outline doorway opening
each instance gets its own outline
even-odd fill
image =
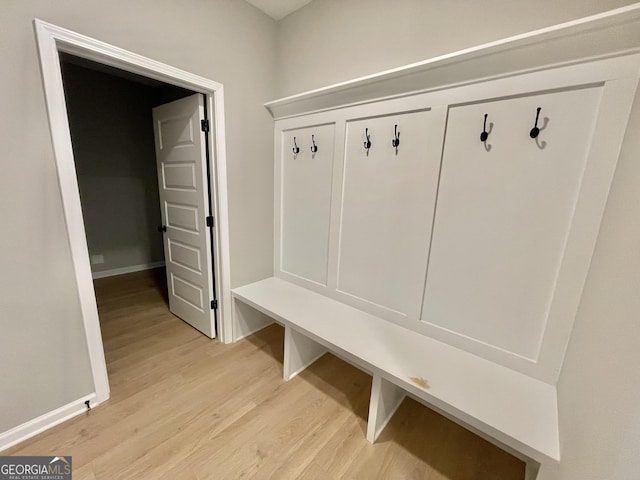
[[[210,152],[210,164],[199,177],[201,182],[199,193],[209,185],[211,202],[207,209],[203,203],[200,212],[207,213],[206,224],[215,220],[215,232],[202,238],[210,238],[209,251],[201,249],[201,255],[207,254],[211,259],[210,263],[202,256],[203,267],[211,265],[208,269],[217,280],[215,286],[211,285],[218,308],[219,339],[228,344],[233,338],[231,316],[226,165],[224,134],[224,97],[222,84],[178,69],[39,20],[34,20],[55,159],[71,253],[77,282],[78,292],[96,393],[91,400],[92,406],[109,398],[109,387],[91,270],[89,250],[83,221],[79,190],[62,78],[61,55],[67,60],[73,56],[76,63],[91,61],[97,63],[99,69],[118,69],[125,75],[137,75],[149,82],[155,81],[172,86],[172,91],[199,92],[189,97],[184,97],[169,104],[193,98],[197,103],[198,115],[208,114],[210,119],[204,142],[198,142],[201,152]],[[194,215],[194,209],[178,207],[190,207],[189,202],[169,201],[162,202],[161,227],[166,226],[168,230],[189,230],[188,214]],[[168,139],[177,131],[177,144],[184,140],[180,135],[184,128],[175,129],[170,116],[154,120],[154,127],[165,121],[164,139]],[[174,283],[169,290],[190,300],[193,293]],[[176,168],[174,178],[185,178]],[[165,158],[167,166],[172,163],[172,158]],[[167,178],[167,169],[161,173]],[[170,207],[176,207],[168,214]]]
[[[92,274],[94,279],[107,277],[164,266],[165,261],[161,235],[155,230],[161,224],[151,109],[157,105],[190,95],[194,92],[126,72],[61,52],[60,56],[66,104]]]
[[[90,260],[94,280],[151,269],[167,269],[167,283],[153,282],[170,310],[209,337],[214,337],[215,308],[211,313],[203,298],[216,299],[213,251],[208,272],[203,272],[205,256],[198,249],[199,236],[186,232],[186,242],[178,243],[174,237],[180,233],[167,232],[167,212],[161,212],[161,200],[175,192],[179,198],[199,188],[206,202],[195,202],[194,208],[211,210],[210,187],[206,178],[196,183],[196,172],[189,152],[181,155],[183,161],[173,162],[157,161],[154,136],[161,134],[162,124],[154,131],[153,112],[168,110],[173,113],[166,136],[178,126],[190,126],[188,121],[181,125],[175,114],[175,104],[184,105],[184,98],[198,96],[196,92],[130,73],[71,55],[60,54],[63,83]],[[132,276],[146,282],[160,279],[163,275],[151,274],[147,276]],[[188,286],[203,283],[208,285],[197,292]],[[197,144],[205,138],[189,132]],[[186,100],[187,106],[204,102]],[[166,266],[165,253],[173,260]],[[200,170],[203,176],[208,170],[208,157],[206,168]],[[204,273],[207,277],[206,282],[199,281]]]

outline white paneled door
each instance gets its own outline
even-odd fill
[[[210,209],[207,169],[206,138],[202,122],[204,118],[204,99],[200,93],[154,108],[153,117],[162,223],[170,311],[209,337],[215,338],[214,283],[209,225],[213,225]]]

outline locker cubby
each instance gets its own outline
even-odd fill
[[[337,291],[393,313],[414,318],[419,315],[438,180],[440,159],[438,147],[443,139],[438,134],[441,117],[430,110],[347,121],[346,127],[346,144],[345,148],[337,287]],[[367,131],[372,145],[367,153],[364,144]],[[396,133],[400,142],[396,149],[393,143]]]
[[[602,86],[518,97],[450,107],[448,118],[432,244],[421,320],[533,360],[537,358],[575,210],[602,94]],[[493,124],[486,147],[477,139],[485,113]],[[537,112],[541,108],[538,137],[533,139],[530,135]]]
[[[282,147],[281,192],[281,217],[280,270],[316,284],[325,285],[327,281],[327,271],[334,143],[334,124],[329,124],[288,130],[282,133]],[[312,135],[317,151],[313,152]],[[295,153],[296,147],[300,152]]]

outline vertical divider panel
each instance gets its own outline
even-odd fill
[[[236,299],[232,299],[233,340],[235,342],[251,335],[273,323],[273,319],[265,315],[251,307]]]
[[[372,384],[367,431],[367,439],[371,444],[375,442],[403,401],[406,395],[405,391],[374,373]]]
[[[328,270],[327,287],[332,293],[337,289],[338,275],[338,266],[340,231],[340,222],[342,207],[342,192],[344,176],[345,149],[346,139],[346,122],[344,118],[338,118],[335,125],[334,148],[334,166],[332,184],[332,198],[330,228],[329,246],[328,255]]]
[[[540,466],[537,462],[529,461],[526,462],[525,473],[525,479],[523,480],[536,480],[538,477]]]
[[[313,340],[285,325],[284,355],[283,376],[285,381],[290,380],[326,353],[327,349]]]

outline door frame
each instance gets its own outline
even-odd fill
[[[213,153],[210,172],[213,195],[213,207],[216,220],[215,237],[215,250],[216,258],[212,259],[216,281],[217,297],[220,301],[217,329],[220,341],[231,344],[232,336],[228,205],[224,110],[224,89],[222,84],[190,73],[41,20],[35,19],[34,24],[54,155],[63,208],[83,322],[85,330],[97,404],[109,398],[109,387],[99,320],[77,180],[61,71],[59,52],[63,52],[201,93],[206,94],[208,111],[213,113],[212,134],[208,136],[209,151]]]

